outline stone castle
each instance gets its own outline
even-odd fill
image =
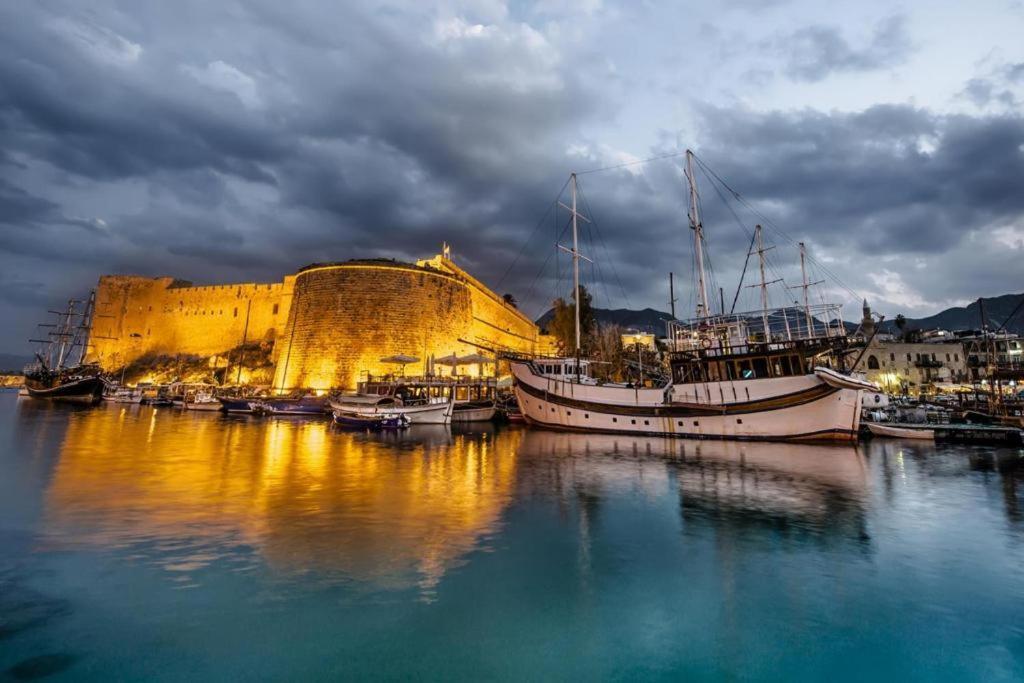
[[[409,374],[422,373],[429,358],[503,351],[543,353],[552,345],[529,318],[443,255],[411,264],[382,259],[313,264],[275,283],[198,286],[175,278],[108,275],[99,278],[92,332],[91,358],[110,371],[144,358],[182,354],[206,357],[222,356],[246,342],[272,343],[275,388],[352,389],[366,373],[383,374],[398,370],[380,359],[399,354],[417,357],[419,361],[410,365]]]

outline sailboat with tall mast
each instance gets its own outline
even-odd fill
[[[696,317],[688,321],[672,320],[668,325],[671,377],[659,386],[639,386],[600,382],[589,375],[589,360],[581,358],[579,286],[579,220],[587,220],[576,211],[577,175],[571,174],[572,207],[566,207],[572,215],[573,248],[558,247],[572,255],[575,309],[575,345],[573,357],[549,358],[509,357],[519,408],[527,423],[557,429],[713,439],[855,441],[859,430],[862,391],[875,389],[874,385],[842,372],[846,340],[838,305],[812,306],[805,296],[803,329],[791,308],[768,308],[764,241],[759,227],[755,236],[761,276],[761,310],[737,314],[711,311],[707,283],[704,234],[692,152],[687,151],[686,172],[689,194],[689,227],[693,231],[696,285]],[[804,270],[804,292],[810,286]]]
[[[29,340],[42,345],[36,353],[36,362],[26,367],[24,371],[26,391],[31,398],[74,403],[93,404],[100,401],[106,384],[98,365],[87,363],[90,331],[95,304],[95,295],[93,292],[87,302],[71,299],[64,311],[49,311],[58,317],[56,323],[42,324],[41,328],[53,328],[47,334],[47,338]]]

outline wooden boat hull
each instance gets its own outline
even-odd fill
[[[329,412],[328,402],[326,398],[317,398],[307,397],[299,399],[266,399],[260,402],[260,410],[266,414],[277,416],[323,416]]]
[[[93,405],[101,401],[105,384],[101,377],[85,377],[48,387],[26,378],[26,392],[31,398],[59,402]]]
[[[191,402],[187,402],[183,403],[184,410],[197,411],[212,412],[219,411],[223,408],[218,400],[213,402],[201,402],[197,403]]]
[[[851,442],[857,440],[861,411],[860,390],[831,386],[815,375],[768,379],[707,383],[655,389],[645,388],[606,387],[553,380],[535,372],[528,361],[511,361],[519,409],[530,424],[564,430],[664,436],[698,439],[723,439],[777,441],[826,441]]]
[[[346,403],[341,400],[331,402],[332,409],[343,412],[366,416],[379,415],[382,411],[391,414],[402,414],[407,416],[413,424],[449,424],[452,420],[454,406],[452,402],[430,404],[426,405],[402,406],[392,405],[382,408],[369,404]]]
[[[496,406],[492,403],[485,405],[466,404],[460,407],[460,404],[456,403],[450,420],[454,423],[488,422],[493,420],[496,414],[497,410]]]
[[[256,399],[231,397],[218,397],[223,410],[228,413],[239,414],[250,414],[254,412],[253,407]]]
[[[923,440],[935,440],[935,431],[931,429],[923,428],[896,427],[879,423],[866,423],[867,428],[873,436],[887,438],[897,438]]]
[[[334,423],[342,427],[349,428],[378,430],[383,429],[400,429],[408,427],[411,422],[408,416],[401,414],[366,414],[346,413],[342,411],[334,411],[333,416]]]

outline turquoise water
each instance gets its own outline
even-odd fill
[[[38,405],[0,393],[0,670],[12,679],[83,680],[286,680],[368,678],[450,680],[530,679],[842,680],[1024,681],[1024,454],[1016,450],[879,442],[853,447],[704,443],[565,434],[514,428],[414,428],[401,435],[341,433],[323,422],[248,419],[110,404],[87,410]]]

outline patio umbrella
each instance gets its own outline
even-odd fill
[[[458,365],[469,364],[496,363],[495,359],[477,353],[473,353],[458,359]]]
[[[452,355],[440,357],[435,359],[434,362],[438,364],[454,367],[460,364],[460,360],[458,356],[453,353]]]
[[[411,355],[398,354],[379,359],[381,363],[397,364],[401,366],[402,373],[404,376],[404,369],[407,364],[418,362],[420,359]]]

